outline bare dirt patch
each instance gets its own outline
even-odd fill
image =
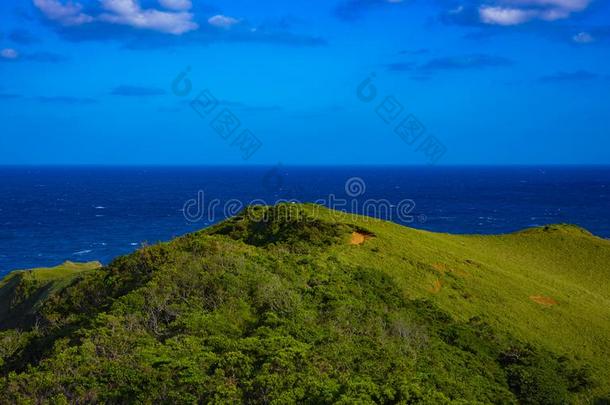
[[[440,279],[438,279],[434,281],[432,287],[429,291],[434,294],[436,294],[440,292],[442,288],[442,283]]]
[[[544,306],[551,306],[556,305],[559,303],[557,301],[550,297],[540,296],[530,296],[529,299],[536,303],[537,303]]]
[[[447,265],[443,263],[434,263],[432,266],[435,270],[441,274],[441,275],[447,272],[452,270],[449,270]]]
[[[369,235],[359,232],[352,232],[350,242],[351,245],[361,245],[367,240],[373,237],[371,236],[373,235]]]

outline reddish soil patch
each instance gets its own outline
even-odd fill
[[[442,283],[440,279],[436,279],[438,280],[435,280],[431,289],[429,291],[435,294],[439,292],[441,292],[440,291],[442,287]]]
[[[446,265],[442,263],[434,263],[432,266],[433,268],[442,274],[451,270],[448,270],[447,265]]]
[[[541,305],[548,306],[558,305],[558,302],[552,298],[543,296],[530,296],[529,299]]]
[[[350,242],[351,245],[361,245],[367,240],[371,238],[372,238],[372,236],[359,232],[352,232]]]

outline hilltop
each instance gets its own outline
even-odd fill
[[[572,225],[555,225],[495,236],[438,234],[312,205],[284,204],[272,207],[250,207],[237,216],[212,227],[157,245],[147,246],[102,268],[95,263],[11,273],[0,285],[0,397],[3,403],[26,402],[262,403],[600,403],[610,402],[610,243]]]
[[[14,271],[0,281],[0,328],[6,329],[13,326],[31,323],[35,318],[36,312],[43,304],[50,295],[58,293],[81,273],[102,267],[100,262],[78,263],[68,261],[56,267]]]

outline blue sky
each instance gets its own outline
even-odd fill
[[[470,0],[466,1],[348,0],[305,1],[73,0],[22,0],[0,3],[0,164],[325,164],[610,164],[610,3],[600,0]],[[188,68],[188,74],[172,86],[177,77]],[[203,91],[209,101],[206,105],[200,97]],[[415,123],[405,131],[402,123]]]

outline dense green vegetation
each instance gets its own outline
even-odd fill
[[[539,228],[503,236],[462,236],[431,233],[368,218],[331,211],[316,205],[282,205],[274,207],[251,207],[238,216],[213,227],[169,242],[145,247],[98,270],[88,267],[53,276],[51,287],[30,287],[26,280],[48,278],[38,271],[12,274],[0,284],[0,301],[11,310],[0,313],[0,332],[0,400],[4,403],[90,403],[94,402],[195,403],[525,403],[535,404],[608,403],[610,396],[610,267],[610,242],[595,237],[580,228],[564,225]],[[349,244],[354,232],[368,235],[363,244]]]
[[[103,267],[99,262],[81,263],[67,262],[52,268],[42,268],[25,271],[21,270],[14,271],[0,281],[0,328],[5,328],[31,323],[35,320],[36,312],[50,295],[58,292],[65,287],[81,273]]]

